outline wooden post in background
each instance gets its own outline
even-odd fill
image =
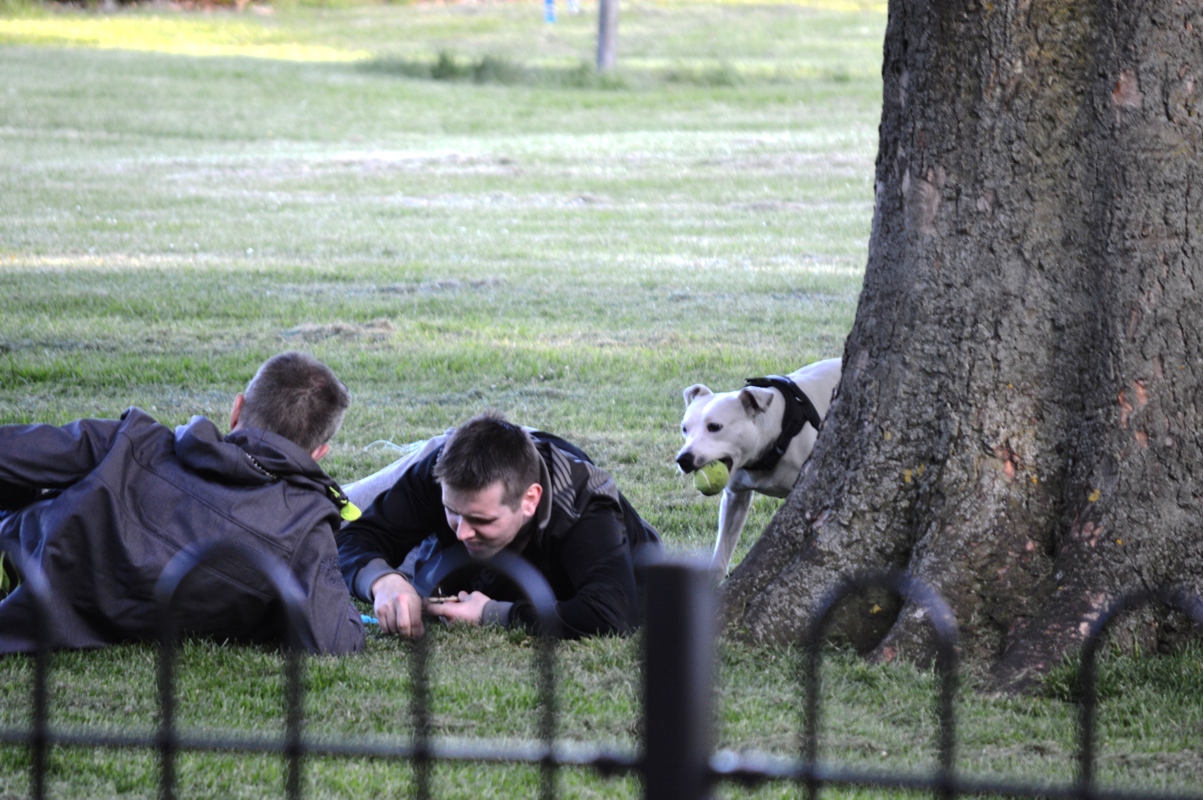
[[[613,68],[616,64],[617,30],[619,6],[619,0],[599,0],[599,27],[598,38],[597,71],[601,73]]]

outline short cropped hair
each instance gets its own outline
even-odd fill
[[[240,424],[255,427],[281,435],[308,451],[312,451],[332,438],[339,428],[350,401],[349,391],[327,366],[309,354],[289,350],[265,361],[244,391],[244,401],[239,420]]]
[[[529,434],[522,428],[509,422],[499,412],[486,412],[472,418],[452,432],[443,447],[434,469],[434,476],[444,485],[457,491],[479,492],[499,481],[503,484],[502,502],[512,509],[517,509],[527,489],[539,480],[541,459]]]

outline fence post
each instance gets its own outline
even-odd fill
[[[29,737],[31,757],[32,782],[31,795],[35,800],[43,800],[46,796],[46,775],[49,745],[48,719],[49,648],[44,640],[39,642],[35,655],[35,672],[33,692],[33,723]]]
[[[415,789],[414,796],[420,800],[429,800],[432,759],[430,751],[430,709],[428,661],[429,640],[423,635],[412,641],[410,678],[412,686],[411,710],[414,728],[414,751],[412,760],[414,772]]]
[[[645,661],[643,774],[645,800],[705,800],[711,796],[710,762],[714,720],[713,707],[716,615],[717,607],[712,573],[702,562],[676,560],[647,566],[646,621],[644,632]]]

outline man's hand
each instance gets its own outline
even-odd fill
[[[469,624],[477,625],[481,624],[484,607],[492,599],[480,592],[460,592],[456,602],[425,603],[425,610],[433,616],[441,617],[452,622],[465,622]]]
[[[374,612],[382,632],[414,638],[422,636],[424,632],[422,620],[422,600],[411,584],[399,574],[389,573],[382,576],[372,583],[371,588],[374,606]]]

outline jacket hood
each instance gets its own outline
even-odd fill
[[[251,427],[240,428],[223,437],[210,419],[195,415],[188,424],[177,427],[175,433],[175,451],[178,458],[190,469],[201,475],[232,485],[263,485],[279,480],[307,488],[316,488],[337,504],[336,498],[342,494],[336,484],[300,446],[277,434]]]

